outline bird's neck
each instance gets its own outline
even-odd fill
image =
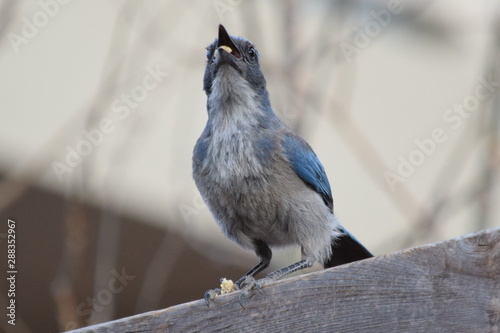
[[[271,115],[275,117],[270,105],[269,96],[264,86],[261,91],[257,92],[243,79],[231,70],[221,73],[214,79],[211,93],[208,97],[207,106],[209,117],[215,120],[219,123],[236,122],[243,124],[254,124],[264,117]]]

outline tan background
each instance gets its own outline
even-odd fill
[[[5,1],[0,6],[0,153],[2,229],[8,216],[24,226],[19,229],[19,250],[28,271],[34,267],[30,261],[38,254],[46,265],[33,272],[43,275],[44,267],[54,267],[39,286],[19,273],[21,298],[18,313],[26,332],[37,331],[35,321],[48,330],[60,330],[100,322],[198,298],[224,274],[235,279],[256,261],[254,255],[243,251],[223,237],[199,196],[191,177],[191,151],[206,122],[205,97],[202,86],[206,46],[216,37],[218,24],[222,22],[230,33],[250,38],[258,48],[275,112],[311,144],[324,165],[332,185],[336,211],[344,225],[376,254],[441,240],[499,225],[500,105],[499,45],[500,41],[500,10],[497,1],[311,1],[68,1]],[[75,313],[79,304],[107,289],[111,270],[124,268],[138,278],[92,315]],[[81,161],[58,177],[53,163],[67,163],[67,147],[75,149],[87,139],[83,133],[96,130],[105,118],[111,128]],[[386,173],[398,174],[403,159],[417,164],[391,188]],[[276,267],[292,262],[298,255],[297,248],[279,252],[274,263]],[[32,300],[45,297],[47,315],[37,316]],[[481,82],[493,75],[493,89],[485,98],[477,99],[477,91],[490,92]],[[462,115],[452,110],[475,99],[480,102]],[[148,76],[154,71],[163,73],[156,87]],[[121,97],[135,94],[139,98],[127,105]],[[416,142],[427,143],[427,155]],[[45,254],[50,242],[60,244]],[[172,271],[185,273],[174,279]],[[153,301],[155,290],[163,296]]]

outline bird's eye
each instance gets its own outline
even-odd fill
[[[254,60],[257,54],[255,49],[252,47],[250,47],[248,51],[248,54],[251,60]]]

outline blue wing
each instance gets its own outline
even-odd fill
[[[300,178],[310,187],[320,195],[327,206],[333,211],[333,200],[330,185],[324,169],[318,158],[310,146],[301,138],[292,134],[286,136],[282,144],[285,153],[293,169]]]

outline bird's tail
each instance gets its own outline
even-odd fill
[[[340,265],[346,264],[352,262],[369,258],[374,256],[353,236],[345,229],[341,228],[341,235],[337,238],[332,241],[332,255],[325,262],[323,266],[326,268],[334,267]]]

